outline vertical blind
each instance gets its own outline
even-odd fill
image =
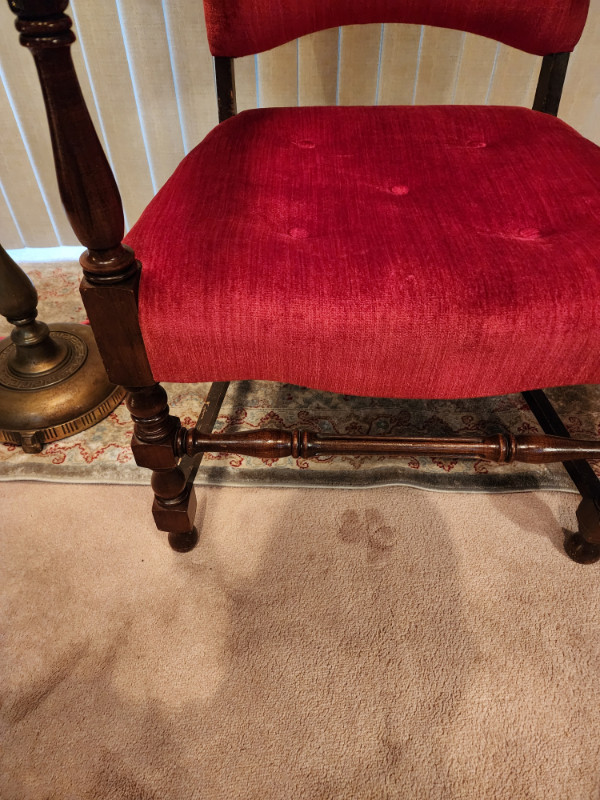
[[[201,0],[72,0],[70,10],[77,39],[71,50],[90,113],[116,176],[121,191],[128,227],[132,224],[181,159],[217,122],[213,66],[206,41]],[[319,32],[257,56],[235,60],[239,109],[272,106],[339,104],[503,104],[531,106],[541,59],[471,34],[419,26],[386,24],[348,27]],[[5,248],[44,247],[76,244],[59,200],[41,94],[31,55],[19,46],[13,16],[4,2],[0,6],[0,240]],[[600,144],[600,0],[591,0],[590,16],[582,40],[571,59],[560,116],[586,136]]]

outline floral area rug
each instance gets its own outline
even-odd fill
[[[286,384],[244,381],[231,384],[214,430],[219,431],[248,430],[267,427],[304,428],[317,432],[345,435],[481,435],[506,430],[516,433],[539,432],[539,428],[521,395],[454,401],[425,401],[354,397],[318,392]],[[539,466],[516,464],[501,467],[490,462],[419,457],[385,456],[333,456],[310,459],[265,460],[235,455],[206,454],[196,477],[196,484],[213,485],[297,486],[358,488],[379,485],[407,485],[436,490],[489,491],[526,491],[540,489],[576,491],[561,465]],[[41,454],[29,455],[14,446],[0,445],[0,480],[37,480],[67,482],[149,484],[150,473],[136,466],[129,447],[133,427],[123,404],[105,420],[89,430],[46,446]],[[78,291],[79,268],[71,263],[44,267],[23,265],[40,293],[39,318],[48,323],[85,321],[85,314]],[[600,439],[600,386],[585,386],[548,391],[571,435]],[[191,385],[166,384],[172,410],[186,427],[193,427],[210,385],[205,383]],[[0,336],[7,336],[11,327],[0,317]],[[600,475],[600,462],[592,464]]]

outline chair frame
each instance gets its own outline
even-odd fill
[[[194,523],[196,508],[193,480],[204,452],[229,452],[268,458],[330,454],[398,454],[487,459],[501,463],[516,461],[531,463],[562,462],[583,498],[577,511],[579,532],[566,535],[565,548],[569,556],[580,563],[591,563],[600,559],[600,482],[586,459],[600,458],[600,442],[572,439],[543,390],[522,392],[544,434],[514,436],[502,433],[487,437],[378,437],[320,436],[306,431],[266,430],[228,434],[212,432],[229,383],[213,383],[195,428],[187,431],[170,412],[166,392],[152,375],[138,319],[138,289],[142,267],[130,247],[123,245],[124,219],[118,188],[86,107],[71,58],[70,46],[75,39],[70,18],[64,13],[68,0],[7,0],[15,15],[21,44],[32,50],[46,107],[61,198],[73,230],[86,250],[79,260],[84,272],[80,291],[110,380],[127,388],[127,405],[134,423],[132,449],[137,465],[152,469],[153,513],[157,528],[169,533],[169,541],[174,550],[185,552],[195,546],[198,536]],[[557,116],[570,53],[554,53],[543,58],[533,109]],[[234,67],[233,58],[215,57],[219,123],[236,114]]]

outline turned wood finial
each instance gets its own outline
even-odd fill
[[[67,0],[38,0],[34,2],[26,0],[8,0],[10,9],[18,16],[15,26],[21,34],[20,41],[23,46],[30,47],[58,47],[69,45],[76,39],[71,29],[72,21],[64,12],[68,4]]]
[[[32,52],[41,84],[50,130],[60,195],[68,218],[77,238],[89,250],[79,259],[87,278],[93,283],[107,283],[121,281],[133,274],[137,268],[132,250],[120,244],[124,233],[124,217],[118,188],[86,107],[70,54],[70,46],[75,39],[69,17],[63,13],[67,5],[66,0],[9,0],[9,7],[17,16],[16,26],[20,33],[20,43]]]
[[[54,17],[64,12],[68,4],[68,0],[8,0],[9,7],[19,18],[28,19],[44,19]]]

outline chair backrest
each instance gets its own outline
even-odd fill
[[[208,38],[212,54],[216,56],[237,57],[264,51],[306,34],[341,25],[396,22],[429,25],[460,30],[481,35],[537,55],[572,51],[581,36],[589,6],[589,0],[204,0]]]

